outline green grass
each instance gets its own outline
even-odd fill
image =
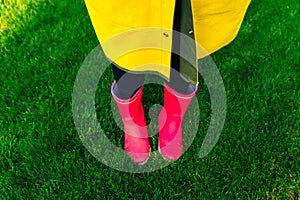
[[[72,116],[72,92],[76,75],[84,59],[98,43],[83,1],[41,1],[13,1],[3,0],[0,6],[1,21],[0,34],[0,79],[0,199],[174,199],[300,199],[299,102],[299,34],[299,3],[295,0],[281,1],[277,0],[271,1],[254,0],[250,6],[239,34],[235,41],[213,55],[215,61],[223,78],[227,94],[227,119],[221,136],[213,151],[206,157],[200,160],[197,156],[210,120],[210,103],[208,91],[202,80],[197,96],[201,111],[200,115],[201,119],[196,139],[181,159],[165,168],[150,173],[136,174],[126,173],[109,168],[97,160],[86,150],[79,137],[75,128]],[[104,99],[110,100],[109,87],[112,80],[111,70],[106,71],[107,76],[99,85],[99,89],[106,95],[101,99],[97,99],[97,114],[106,131],[116,133],[110,138],[121,147],[122,133],[114,124],[101,119],[111,118],[110,103]],[[156,97],[157,90],[151,86],[145,87],[146,110],[153,104],[162,100],[162,96]],[[157,138],[153,137],[152,144],[157,144]]]

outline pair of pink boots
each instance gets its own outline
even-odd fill
[[[164,88],[164,109],[160,112],[158,121],[159,131],[159,150],[165,160],[178,160],[182,154],[183,149],[182,132],[181,126],[183,117],[187,109],[197,90],[197,89],[191,94],[186,95],[176,92],[165,83]],[[144,110],[142,102],[142,87],[138,90],[134,96],[129,99],[125,100],[118,98],[113,92],[113,88],[116,83],[114,82],[111,88],[111,92],[119,110],[124,127],[124,133],[125,139],[124,144],[124,148],[134,162],[138,164],[143,164],[147,162],[150,154],[150,144],[149,144],[147,127],[144,115]]]

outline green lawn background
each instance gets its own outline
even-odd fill
[[[76,75],[84,59],[98,43],[83,1],[74,0],[59,1],[55,0],[17,1],[2,0],[0,4],[1,23],[0,32],[0,151],[0,199],[230,199],[300,199],[299,152],[299,25],[299,2],[295,0],[282,1],[278,0],[271,1],[253,0],[248,11],[238,36],[235,41],[212,56],[222,75],[227,95],[227,118],[221,137],[212,152],[205,158],[199,159],[197,155],[210,119],[210,103],[208,91],[203,81],[197,95],[201,110],[201,119],[197,137],[193,144],[180,160],[165,168],[151,173],[137,174],[124,173],[110,168],[95,159],[85,148],[78,136],[72,118],[72,91]],[[109,86],[112,80],[111,72],[107,69],[107,77],[98,84],[106,99],[110,99]],[[120,146],[122,142],[122,133],[112,124],[106,123],[107,131],[116,133],[112,137]],[[155,101],[154,88],[148,87],[146,107]],[[107,107],[104,100],[99,99],[98,116],[104,119],[110,115],[108,111],[103,115],[100,110]]]

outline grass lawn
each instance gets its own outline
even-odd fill
[[[300,44],[299,2],[295,0],[275,0],[271,1],[253,0],[248,11],[238,36],[235,41],[212,56],[222,75],[227,95],[227,116],[224,128],[216,146],[206,157],[201,159],[197,156],[210,121],[210,96],[203,80],[197,94],[201,112],[199,126],[196,139],[181,159],[162,169],[148,173],[126,173],[111,168],[101,163],[88,152],[77,134],[72,115],[72,93],[76,75],[84,59],[98,44],[97,40],[83,1],[73,0],[60,1],[56,0],[15,1],[3,0],[0,5],[0,80],[0,199],[232,199],[300,199],[300,153],[299,138],[300,126],[299,99],[300,79],[299,74]],[[110,122],[110,99],[109,86],[113,79],[109,68],[98,86],[102,93],[103,99],[97,99],[96,109],[97,115],[106,131],[114,135],[107,135],[121,147],[123,135],[114,122]],[[162,100],[154,86],[150,85],[145,88],[146,110],[154,103]],[[157,135],[151,139],[152,144],[157,145]]]

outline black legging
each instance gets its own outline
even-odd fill
[[[115,79],[117,83],[115,87],[114,88],[114,92],[116,96],[122,99],[128,99],[133,96],[138,89],[143,85],[145,75],[143,74],[135,74],[128,71],[121,70],[121,69],[112,64],[112,69],[114,76]],[[193,90],[189,83],[184,80],[179,74],[177,71],[171,69],[170,80],[167,84],[176,91],[183,94],[188,94],[192,92],[193,92]]]
[[[114,89],[115,94],[120,98],[125,99],[132,97],[139,88],[143,85],[144,79],[144,74],[136,74],[129,72],[131,71],[126,71],[122,70],[113,64],[112,65],[112,70],[117,84]],[[175,90],[180,93],[185,94],[191,93],[190,84],[183,79],[179,74],[180,64],[180,56],[174,53],[171,53],[171,63],[172,69],[170,75],[170,80],[168,83],[169,86]],[[181,0],[176,0],[174,15],[173,28],[176,31],[180,32],[181,9]],[[179,49],[175,50],[175,48],[179,48],[178,43],[179,38],[178,34],[173,34],[173,44],[172,48],[173,48],[172,52],[179,52]]]

